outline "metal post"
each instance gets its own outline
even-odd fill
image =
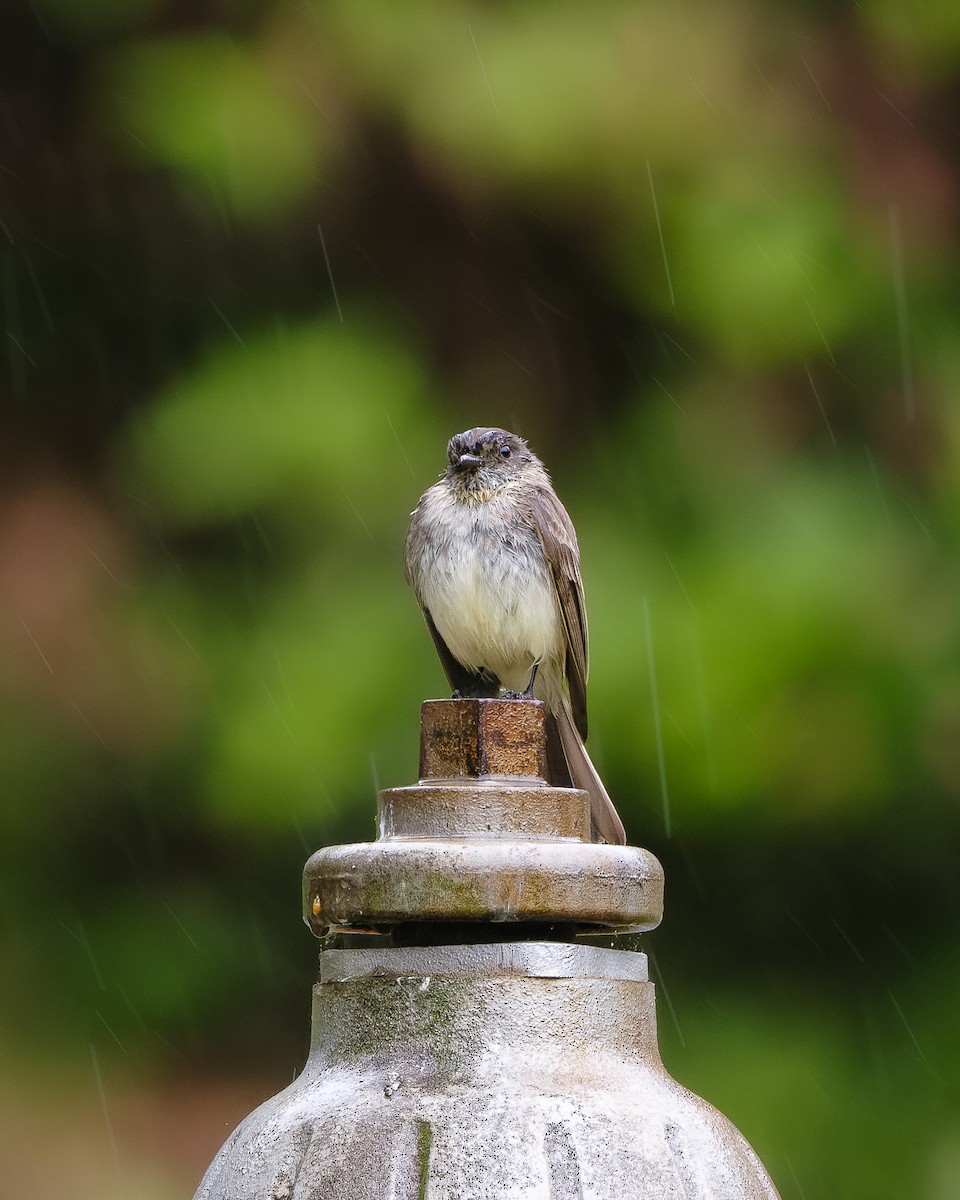
[[[576,1200],[776,1200],[777,1193],[749,1144],[719,1112],[675,1082],[662,1067],[657,1047],[653,988],[642,951],[589,944],[599,935],[635,934],[656,927],[662,916],[662,868],[647,850],[591,843],[587,793],[545,783],[543,705],[522,700],[427,701],[422,713],[420,782],[381,793],[378,841],[323,849],[310,858],[304,872],[304,918],[324,943],[314,999],[313,1040],[306,1068],[292,1085],[248,1116],[223,1147],[200,1184],[195,1200]]]

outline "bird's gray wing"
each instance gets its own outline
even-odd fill
[[[552,489],[547,486],[537,488],[531,503],[531,516],[550,567],[566,634],[565,672],[574,719],[582,739],[587,737],[586,687],[588,672],[588,629],[576,534],[568,514]]]

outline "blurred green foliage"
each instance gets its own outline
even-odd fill
[[[101,91],[105,126],[115,123],[118,151],[132,158],[169,167],[180,180],[199,186],[243,217],[285,209],[303,194],[315,175],[320,141],[311,137],[311,125],[302,109],[282,92],[266,64],[225,37],[192,37],[134,44],[111,56]]]
[[[636,839],[667,866],[666,925],[649,939],[659,971],[661,1040],[670,1071],[726,1111],[759,1150],[787,1200],[952,1200],[960,1187],[957,920],[960,915],[960,354],[957,349],[958,21],[956,5],[694,3],[331,0],[304,5],[41,0],[0,15],[0,291],[6,328],[0,517],[0,905],[5,937],[4,1066],[96,1103],[134,1081],[255,1073],[283,1084],[304,1054],[313,950],[296,914],[301,861],[321,843],[371,837],[375,788],[414,778],[419,700],[443,692],[442,676],[399,564],[407,513],[441,470],[446,437],[479,422],[517,428],[543,456],[579,529],[591,623],[591,749]],[[70,1169],[74,1195],[182,1194],[215,1147],[202,1143],[177,1167],[142,1149]],[[18,1179],[15,1155],[3,1170],[24,1198],[61,1194],[45,1176]]]

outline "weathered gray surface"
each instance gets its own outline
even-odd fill
[[[544,978],[598,978],[647,980],[647,956],[643,953],[565,943],[524,941],[517,943],[497,943],[424,947],[328,950],[320,955],[320,983],[340,982],[365,976],[375,976],[399,978],[411,976],[431,977],[442,974],[481,975],[517,975]]]
[[[663,1069],[656,1046],[653,986],[648,982],[604,977],[594,961],[596,975],[570,978],[464,974],[369,976],[315,987],[313,1046],[305,1072],[288,1088],[255,1111],[231,1137],[203,1179],[196,1200],[607,1200],[776,1200],[777,1194],[750,1146],[721,1114],[674,1082]],[[570,971],[584,967],[577,955],[595,948],[558,946]],[[359,951],[389,956],[397,950]]]
[[[776,1200],[776,1193],[751,1148],[723,1116],[667,1076],[657,1050],[653,994],[643,953],[547,939],[551,930],[651,929],[662,919],[663,872],[655,857],[640,848],[591,843],[586,792],[547,785],[543,705],[523,701],[457,700],[424,705],[419,784],[381,792],[378,842],[326,848],[312,856],[304,869],[304,917],[320,937],[333,927],[351,939],[377,930],[377,938],[422,943],[327,950],[321,955],[321,982],[314,991],[313,1044],[305,1071],[291,1086],[250,1115],[221,1150],[201,1184],[196,1200]],[[521,923],[512,941],[499,943],[482,923]],[[456,931],[473,930],[475,945],[450,945]]]
[[[557,788],[518,777],[488,777],[465,784],[457,781],[430,781],[407,787],[383,790],[379,796],[379,838],[385,840],[414,837],[427,839],[470,836],[484,838],[562,838],[590,842],[590,814],[588,793],[572,788]]]
[[[640,848],[560,840],[525,840],[487,839],[476,837],[438,840],[414,839],[328,847],[313,854],[304,871],[304,914],[318,932],[324,926],[367,926],[378,928],[405,921],[503,921],[550,920],[649,930],[661,922],[663,902],[663,871],[655,856]]]

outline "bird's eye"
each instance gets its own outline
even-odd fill
[[[510,458],[511,454],[511,450],[510,446],[506,445],[502,445],[500,448],[500,453],[502,457],[506,458]]]
[[[478,442],[473,445],[471,449],[471,453],[476,456],[480,456],[481,454],[482,447],[480,442]]]

